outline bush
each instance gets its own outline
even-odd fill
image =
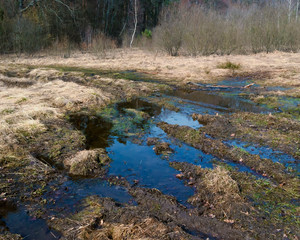
[[[104,34],[102,33],[100,33],[94,37],[92,41],[91,50],[93,53],[99,57],[102,57],[106,55],[106,51],[110,49],[116,48],[116,43],[112,39],[108,37]]]
[[[146,29],[142,32],[142,36],[148,39],[151,39],[152,37],[152,31],[148,29]]]
[[[218,12],[212,9],[205,9],[198,5],[194,5],[189,8],[181,7],[174,5],[164,10],[160,19],[160,24],[153,32],[156,45],[172,55],[177,55],[180,48],[182,53],[192,55],[204,55],[217,54],[221,55],[235,53],[244,54],[246,53],[271,52],[275,50],[288,51],[298,51],[300,48],[300,30],[299,25],[295,18],[289,19],[289,10],[285,4],[277,3],[270,3],[263,6],[250,5],[246,7],[240,6],[231,7],[225,12]]]
[[[155,45],[165,51],[172,56],[177,56],[180,48],[181,48],[182,44],[184,30],[184,26],[181,21],[184,17],[184,12],[181,12],[181,9],[178,8],[176,4],[164,10],[162,14],[160,21],[160,25],[155,29],[154,38]]]

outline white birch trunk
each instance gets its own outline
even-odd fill
[[[137,26],[137,20],[138,22],[137,15],[137,0],[134,0],[134,30],[132,35],[130,44],[130,48],[132,48],[132,46],[136,32]]]

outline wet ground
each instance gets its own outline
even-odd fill
[[[259,114],[277,114],[292,108],[292,119],[299,110],[300,99],[294,98],[279,98],[280,108],[252,101],[253,94],[260,94],[262,89],[256,84],[244,88],[253,82],[248,79],[230,79],[220,82],[216,85],[193,85],[192,90],[176,89],[168,93],[158,93],[149,97],[137,98],[112,104],[89,115],[87,111],[68,113],[67,118],[74,127],[83,132],[86,137],[85,148],[90,149],[105,148],[112,161],[108,167],[106,176],[90,178],[76,178],[63,175],[60,179],[49,184],[49,188],[41,195],[41,199],[48,200],[41,206],[42,212],[41,217],[34,217],[26,203],[20,202],[17,207],[2,214],[1,220],[3,224],[11,233],[20,235],[25,239],[58,239],[66,234],[50,228],[48,223],[53,216],[59,218],[80,211],[80,203],[88,197],[96,195],[101,198],[110,198],[121,204],[125,204],[127,208],[143,205],[137,196],[137,188],[146,189],[157,189],[164,195],[173,195],[180,207],[192,210],[199,207],[197,200],[191,201],[191,197],[199,195],[199,188],[198,181],[203,180],[203,173],[197,175],[192,168],[199,165],[203,171],[211,171],[217,166],[224,166],[232,171],[231,177],[242,175],[244,180],[253,177],[252,181],[265,181],[269,184],[285,184],[299,173],[299,158],[269,146],[253,142],[245,142],[241,139],[234,139],[220,140],[201,131],[204,126],[201,121],[193,120],[192,114],[219,116],[226,114],[241,113],[245,112]],[[195,134],[202,134],[205,142],[209,141],[213,144],[217,141],[227,147],[233,155],[224,156],[214,151],[207,151],[207,147],[201,147],[181,134],[182,138],[163,130],[160,126],[162,122],[167,125],[174,126],[179,130],[183,127]],[[180,225],[180,221],[175,217],[174,223],[182,227],[184,234],[196,239],[220,239],[227,238],[220,234],[215,237],[213,229],[197,232],[195,228],[187,223]],[[249,154],[255,156],[259,159],[268,159],[273,164],[280,164],[280,179],[268,175],[271,171],[261,171],[262,167],[258,167],[245,160]],[[234,213],[231,219],[220,217],[220,221],[230,225],[230,221],[240,221],[239,216]],[[296,236],[294,225],[296,220],[292,219],[288,226],[290,236]],[[210,209],[199,215],[207,216],[214,219],[217,213]],[[126,184],[112,184],[110,178],[125,179]],[[270,228],[278,227],[278,222],[265,227],[265,233]],[[297,199],[293,199],[291,208],[296,209],[298,205]],[[263,239],[264,234],[257,233],[249,236]],[[264,91],[285,90],[281,87],[263,90]],[[191,164],[190,172],[185,172],[186,166],[181,164]],[[242,224],[242,228],[251,229],[251,220],[247,228]],[[286,236],[285,229],[283,233],[274,236]],[[245,201],[247,206],[254,203]]]

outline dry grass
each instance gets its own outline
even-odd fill
[[[8,144],[12,144],[16,143],[16,136],[20,133],[30,136],[33,136],[46,130],[43,123],[44,119],[52,119],[61,118],[66,110],[71,110],[75,108],[92,105],[104,105],[110,98],[109,94],[104,93],[99,89],[95,89],[79,85],[72,82],[64,82],[58,78],[52,81],[47,81],[47,74],[42,71],[34,70],[29,73],[30,78],[21,78],[0,76],[0,78],[5,78],[6,83],[1,82],[0,89],[0,147],[3,148]],[[26,87],[19,87],[19,81],[31,81],[33,85]],[[13,84],[6,84],[10,81]],[[31,78],[34,74],[35,78]]]
[[[31,139],[38,135],[45,133],[47,128],[44,124],[50,120],[62,119],[68,111],[77,111],[83,108],[87,108],[92,110],[106,105],[112,101],[122,98],[129,98],[133,96],[147,94],[160,89],[160,84],[136,82],[123,79],[104,78],[100,76],[87,76],[82,72],[64,72],[53,69],[34,66],[37,64],[34,59],[23,59],[23,64],[18,63],[12,58],[8,58],[4,61],[0,60],[0,130],[0,149],[13,148],[20,145],[19,139]],[[48,59],[47,63],[54,63],[56,57]],[[30,67],[24,63],[31,65]]]
[[[241,204],[241,206],[244,202],[240,194],[237,182],[231,178],[228,171],[224,167],[217,166],[212,170],[208,171],[201,180],[200,185],[196,187],[198,192],[188,200],[193,204],[197,204],[199,200],[205,203],[205,205],[211,209],[212,213],[222,217],[231,217],[233,212],[237,210],[236,208]]]
[[[69,169],[69,173],[72,175],[81,176],[95,176],[100,177],[101,172],[105,172],[105,168],[102,168],[110,162],[110,158],[107,155],[105,150],[103,149],[94,149],[92,150],[84,150],[76,153],[74,157],[68,158],[64,160],[64,164],[65,168]]]
[[[212,82],[227,77],[231,74],[231,69],[219,69],[218,65],[229,61],[240,65],[242,68],[235,71],[235,75],[240,75],[253,77],[260,81],[264,85],[275,85],[300,87],[300,71],[299,67],[300,59],[300,53],[290,53],[276,52],[268,54],[264,53],[260,53],[255,55],[242,55],[220,56],[215,55],[204,57],[190,57],[186,56],[172,57],[160,52],[153,53],[137,49],[116,49],[107,52],[105,59],[99,59],[91,54],[74,53],[70,58],[66,59],[56,56],[37,58],[16,58],[13,56],[0,57],[0,64],[22,64],[46,66],[56,64],[67,66],[73,66],[89,68],[103,69],[136,70],[149,73],[163,79],[171,79],[178,84],[184,84],[191,81],[198,82]],[[267,75],[261,74],[267,72]]]
[[[44,57],[40,56],[30,58],[10,56],[0,56],[0,136],[0,145],[16,142],[12,139],[13,134],[19,131],[25,131],[33,134],[38,131],[43,131],[43,124],[41,120],[48,118],[59,118],[68,110],[91,105],[103,105],[115,98],[115,94],[124,91],[129,96],[143,92],[149,92],[149,86],[143,83],[138,83],[120,79],[117,80],[95,76],[107,88],[103,90],[89,86],[85,86],[72,82],[62,81],[64,74],[58,70],[41,67],[52,65],[73,66],[83,68],[92,68],[104,70],[135,70],[148,73],[160,78],[169,80],[178,85],[184,85],[191,81],[196,82],[214,82],[219,79],[225,78],[232,73],[232,69],[218,69],[219,65],[225,62],[233,62],[243,67],[234,71],[237,76],[250,76],[263,85],[278,85],[292,87],[289,91],[282,92],[278,91],[273,94],[296,96],[300,96],[300,53],[290,53],[276,52],[268,54],[220,56],[194,57],[181,56],[177,57],[171,57],[161,52],[153,53],[137,49],[115,49],[107,52],[105,59],[100,59],[91,54],[74,53],[71,58],[66,59],[58,56]],[[82,72],[71,73],[71,78],[82,78]]]
[[[225,169],[219,166],[218,166],[211,171],[210,171],[206,174],[203,180],[203,185],[204,183],[209,190],[215,195],[219,195],[223,199],[226,201],[229,199],[234,199],[234,198],[238,199],[240,198],[239,193],[237,182],[232,179],[229,175],[229,172]],[[218,200],[215,201],[219,202]]]
[[[164,224],[153,218],[148,218],[143,220],[139,223],[135,223],[124,225],[126,224],[104,224],[105,228],[101,230],[97,231],[91,232],[91,235],[86,229],[79,235],[84,239],[111,239],[109,236],[112,236],[112,239],[118,240],[129,239],[135,240],[139,240],[144,239],[144,240],[151,239],[169,239],[168,234],[169,230]]]
[[[145,217],[137,216],[136,207],[129,206],[120,208],[128,208],[127,211],[132,211],[131,216],[129,214],[127,223],[120,221],[118,217],[112,221],[106,218],[108,213],[106,209],[109,205],[108,201],[103,205],[100,203],[101,199],[96,196],[92,196],[85,199],[83,204],[84,208],[79,212],[67,218],[56,218],[51,219],[51,226],[61,231],[66,239],[79,239],[83,240],[85,239],[96,240],[100,239],[102,240],[111,239],[118,240],[129,239],[133,240],[148,239],[171,239],[172,234],[178,233],[184,234],[181,228],[177,226],[171,227],[156,218],[150,217]],[[117,214],[117,212],[122,210],[114,206],[110,210],[110,214]],[[185,238],[179,237],[175,239],[187,239]]]

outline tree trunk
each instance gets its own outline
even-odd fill
[[[137,15],[137,0],[134,0],[134,29],[131,40],[130,44],[130,48],[132,48],[132,46],[136,32],[137,26],[137,20],[138,22]]]
[[[288,0],[288,19],[289,23],[291,19],[292,7],[292,0]]]
[[[298,20],[299,6],[299,2],[300,0],[297,0],[296,9],[296,23]]]

